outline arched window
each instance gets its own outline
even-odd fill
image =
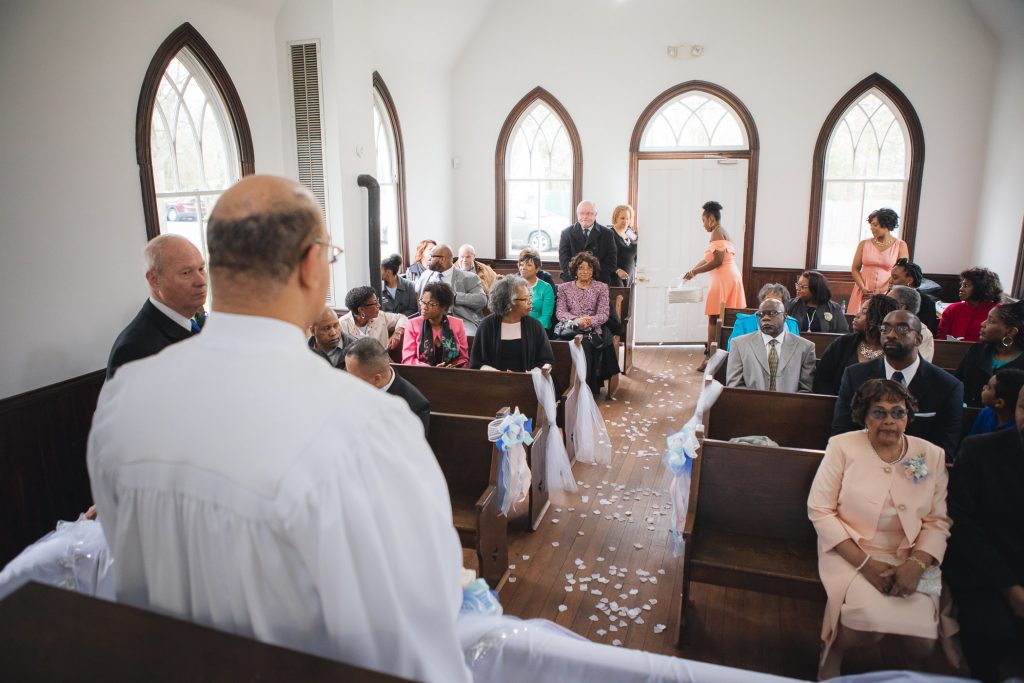
[[[670,100],[657,111],[646,126],[639,148],[642,152],[729,150],[748,150],[748,143],[744,127],[738,116],[729,104],[709,92],[697,90],[688,90]]]
[[[919,120],[910,102],[896,86],[876,73],[859,83],[842,98],[829,115],[818,137],[814,155],[807,261],[807,268],[844,271],[849,269],[858,243],[869,235],[866,218],[873,210],[886,207],[896,210],[900,216],[899,235],[913,251],[924,151],[924,138]]]
[[[373,119],[376,156],[376,177],[380,185],[381,229],[380,252],[382,259],[393,253],[401,254],[404,262],[408,264],[404,164],[404,153],[400,126],[395,106],[387,87],[379,74],[374,71],[373,78],[374,98]]]
[[[502,127],[496,150],[496,252],[497,258],[516,258],[520,250],[529,245],[536,247],[544,259],[557,259],[558,238],[562,230],[575,221],[575,207],[581,199],[582,177],[582,154],[578,132],[564,107],[547,91],[539,87],[529,93],[515,106]]]
[[[243,176],[254,172],[253,150],[250,132],[239,97],[222,64],[209,45],[190,24],[185,23],[169,36],[159,48],[150,64],[140,93],[136,129],[136,142],[148,238],[164,233],[180,234],[190,239],[207,258],[206,227],[209,213],[220,194]]]

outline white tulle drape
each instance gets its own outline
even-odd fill
[[[611,463],[611,442],[606,429],[603,417],[586,382],[586,358],[579,336],[570,345],[571,357],[573,361],[575,376],[573,386],[566,399],[565,412],[566,431],[573,455],[578,461],[595,464],[607,465]]]
[[[549,494],[557,499],[563,494],[576,492],[577,488],[570,461],[562,436],[556,424],[557,412],[555,390],[551,377],[540,368],[534,368],[531,372],[533,376],[534,387],[541,409],[535,431],[536,436],[532,448],[534,453],[541,452],[544,457],[546,478]]]

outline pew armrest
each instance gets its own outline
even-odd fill
[[[689,491],[688,507],[683,530],[683,536],[684,540],[688,540],[692,537],[695,527],[699,494],[699,490],[701,466],[701,458],[699,457],[692,462],[691,479]]]

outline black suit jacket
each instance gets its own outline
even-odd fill
[[[388,389],[387,393],[398,396],[404,399],[411,409],[423,423],[425,435],[429,433],[430,407],[430,403],[416,387],[395,372],[394,375],[394,380]]]
[[[947,461],[952,460],[960,438],[962,417],[963,385],[954,376],[921,358],[919,367],[908,389],[918,402],[917,414],[906,430],[907,434],[919,437],[939,446],[945,450]],[[860,427],[851,420],[851,400],[856,391],[867,379],[885,379],[884,356],[875,360],[850,366],[844,371],[835,408],[831,432],[834,435],[856,430]]]
[[[155,354],[170,345],[193,336],[193,332],[185,329],[176,322],[161,312],[147,299],[135,317],[118,336],[114,343],[109,355],[106,376],[108,380],[112,378],[118,367],[128,362],[138,360]]]
[[[613,231],[595,222],[590,232],[589,238],[585,238],[583,229],[578,222],[566,228],[561,232],[559,247],[559,259],[562,282],[568,282],[574,279],[570,274],[568,264],[575,255],[582,251],[589,251],[600,261],[600,271],[595,274],[595,279],[609,285],[615,277],[615,272],[617,265],[617,251]]]

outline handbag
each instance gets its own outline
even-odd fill
[[[556,338],[562,340],[573,340],[579,332],[578,326],[575,320],[570,320],[566,321],[558,321],[554,328],[553,333]]]

